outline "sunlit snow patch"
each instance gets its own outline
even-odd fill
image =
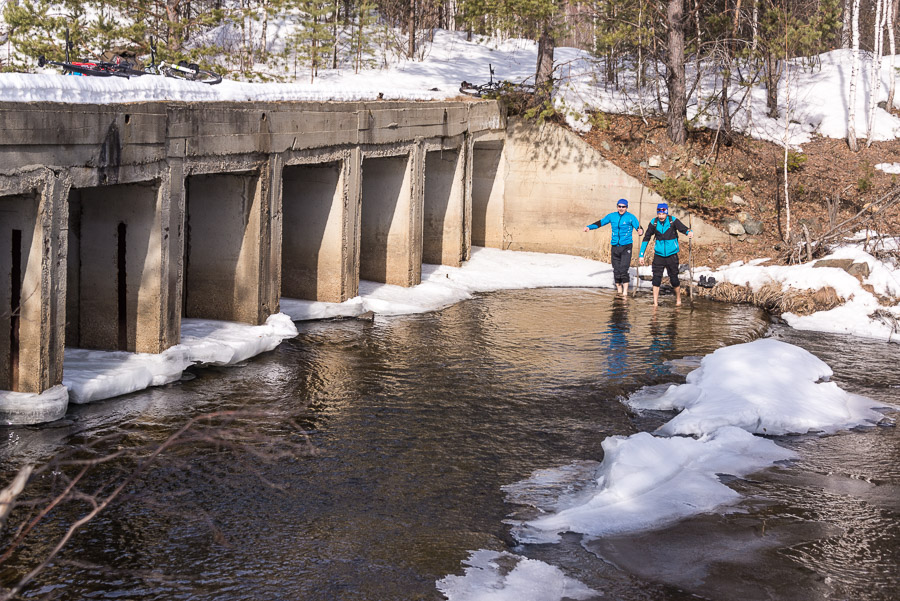
[[[547,504],[546,495],[539,492],[542,481],[553,481],[544,470],[527,481],[508,488],[508,501],[522,505],[547,505],[537,509],[554,512],[544,517],[513,523],[513,535],[522,543],[558,543],[560,533],[573,532],[595,537],[655,529],[693,515],[712,511],[740,500],[741,495],[719,481],[718,474],[729,474],[740,477],[770,466],[775,462],[792,458],[795,454],[767,439],[755,436],[738,428],[726,427],[699,439],[679,437],[663,438],[646,433],[609,437],[602,443],[604,458],[597,471],[592,490],[575,492],[570,498],[564,496]]]
[[[599,597],[600,593],[565,575],[559,568],[540,561],[526,558],[506,552],[480,550],[472,552],[468,560],[464,561],[466,566],[463,576],[449,575],[437,582],[437,587],[449,601],[561,601],[565,599],[579,600]]]
[[[684,410],[658,429],[661,434],[710,434],[723,426],[736,426],[751,432],[772,435],[792,433],[829,432],[877,422],[885,417],[874,409],[883,405],[871,399],[846,392],[833,383],[826,381],[832,374],[832,368],[806,350],[774,339],[761,339],[753,342],[722,348],[703,358],[699,368],[688,374],[686,384],[670,386],[662,396],[636,395],[625,401],[635,409]]]
[[[197,319],[184,319],[181,326],[182,342],[158,354],[120,352],[67,348],[65,352],[63,384],[69,389],[69,401],[78,404],[109,398],[178,380],[185,368],[193,364],[230,365],[273,349],[284,339],[296,336],[297,330],[290,318],[281,313],[269,317],[264,325],[255,326],[239,323]]]
[[[471,257],[461,268],[423,264],[421,284],[410,288],[365,281],[360,282],[360,295],[343,303],[325,303],[286,298],[281,300],[281,309],[296,321],[337,317],[353,317],[369,311],[384,315],[414,314],[437,310],[470,298],[473,294],[508,289],[555,287],[613,287],[613,278],[610,264],[568,255],[513,251],[477,247],[472,249]]]

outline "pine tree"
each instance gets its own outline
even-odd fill
[[[295,6],[298,11],[298,26],[292,40],[299,59],[306,63],[310,70],[310,82],[313,82],[318,70],[329,55],[335,42],[329,21],[329,17],[332,13],[334,6],[330,0],[295,0]]]
[[[355,28],[350,41],[350,51],[356,74],[362,66],[370,63],[365,57],[371,53],[375,44],[371,31],[377,19],[377,15],[375,12],[375,3],[371,0],[359,0],[356,4],[356,21]]]

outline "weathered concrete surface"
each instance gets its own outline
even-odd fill
[[[403,286],[412,286],[421,282],[422,248],[422,190],[420,174],[423,158],[417,147],[411,149],[408,155],[365,158],[362,167],[361,220],[360,231],[360,263],[359,278],[368,280]]]
[[[342,302],[345,290],[340,276],[343,264],[352,244],[346,237],[349,201],[345,161],[334,161],[326,163],[306,164],[285,167],[283,174],[283,195],[282,202],[284,218],[282,237],[282,296],[329,302]]]
[[[182,315],[260,324],[278,310],[281,293],[337,303],[357,295],[360,277],[406,286],[418,284],[426,245],[429,259],[459,265],[471,246],[471,146],[474,135],[492,131],[501,137],[507,123],[499,104],[493,102],[219,103],[153,103],[121,105],[69,105],[62,103],[0,103],[0,272],[9,274],[0,290],[0,389],[38,394],[62,382],[63,345],[157,353],[179,342]],[[33,406],[22,415],[54,415],[59,412],[60,395]],[[427,188],[428,243],[424,242],[427,154],[450,159],[431,162],[434,172]]]
[[[506,190],[505,186],[508,175],[509,162],[506,155],[506,147],[504,139],[494,140],[474,141],[472,148],[472,212],[471,239],[473,245],[505,249],[505,238],[504,223]]]
[[[278,103],[143,103],[131,105],[0,104],[0,274],[8,274],[0,288],[0,389],[28,392],[57,391],[20,408],[9,394],[0,395],[0,418],[28,424],[57,417],[66,400],[54,386],[61,383],[64,344],[157,353],[179,342],[182,316],[261,323],[278,310],[281,295],[338,303],[358,295],[360,278],[404,286],[420,283],[422,262],[457,265],[468,258],[472,244],[508,249],[564,253],[608,260],[609,230],[584,234],[581,229],[614,209],[616,199],[626,197],[646,225],[660,198],[615,167],[570,131],[514,121],[509,126],[498,102],[428,102]],[[698,244],[728,237],[694,219]]]
[[[498,177],[505,177],[501,248],[574,255],[609,261],[610,228],[604,228],[599,231],[583,232],[583,227],[614,211],[618,198],[629,199],[629,211],[637,215],[644,226],[654,217],[656,204],[665,200],[606,159],[598,152],[570,131],[548,124],[540,126],[520,120],[510,120],[504,152],[505,171],[498,167]],[[727,235],[696,218],[692,218],[696,244],[711,244],[727,240]],[[669,213],[686,221],[686,213],[673,206]],[[478,228],[473,224],[473,240]]]
[[[423,218],[423,263],[460,266],[465,256],[465,241],[466,173],[465,146],[461,149],[430,151],[426,153]]]
[[[68,183],[46,168],[26,169],[15,181],[0,176],[0,186],[9,193],[0,197],[0,272],[4,275],[0,287],[0,389],[36,394],[61,382],[65,323],[65,287],[67,216],[64,203],[68,193]]]

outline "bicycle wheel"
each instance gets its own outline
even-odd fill
[[[188,81],[192,81],[214,85],[220,83],[222,79],[221,75],[206,70],[186,71],[177,69],[167,65],[160,68],[160,72],[165,76]]]
[[[222,76],[216,73],[210,71],[202,70],[198,70],[194,76],[193,81],[197,81],[203,83],[214,85],[220,83],[222,80]]]
[[[465,81],[462,81],[459,90],[460,92],[467,95],[476,97],[480,97],[482,92],[481,91],[482,86],[478,86]]]

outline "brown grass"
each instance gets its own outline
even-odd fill
[[[704,290],[703,294],[715,300],[736,303],[749,303],[760,307],[772,314],[779,315],[786,312],[790,312],[799,315],[809,315],[816,312],[832,309],[843,304],[845,300],[839,296],[833,288],[829,287],[816,290],[799,290],[791,288],[782,289],[781,285],[775,282],[770,282],[755,292],[747,287],[725,282],[721,282],[709,290]]]

